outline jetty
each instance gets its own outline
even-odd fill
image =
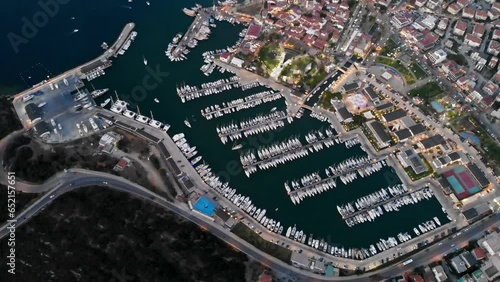
[[[379,207],[398,199],[402,198],[406,196],[409,196],[414,193],[420,191],[424,189],[428,189],[428,186],[423,186],[417,189],[409,190],[401,194],[379,202],[371,204],[371,205],[364,208],[356,211],[347,215],[341,215],[344,220],[355,217],[360,214],[368,212],[368,211]]]
[[[245,109],[252,108],[257,106],[261,104],[271,102],[282,98],[282,94],[278,92],[268,91],[263,91],[246,97],[237,99],[224,103],[222,107],[217,104],[206,108],[201,110],[201,115],[208,120],[224,116],[224,114],[228,114]]]
[[[208,18],[212,15],[208,9],[199,9],[197,14],[195,18],[190,26],[180,40],[176,46],[172,48],[167,56],[174,61],[180,59],[188,48],[193,48],[197,45],[197,40],[207,39],[203,36],[199,35],[200,32],[206,33],[210,32],[208,28],[206,24],[208,22]],[[208,29],[208,30],[203,30],[201,29]]]

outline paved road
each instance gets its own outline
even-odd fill
[[[263,253],[236,236],[223,227],[216,224],[206,218],[197,216],[186,207],[176,205],[146,189],[121,177],[99,172],[76,169],[72,169],[68,173],[60,174],[54,181],[58,183],[46,194],[16,216],[17,226],[21,225],[42,210],[54,200],[65,193],[81,187],[100,185],[108,187],[150,200],[172,211],[206,229],[216,236],[255,259],[282,273],[287,273],[303,280],[312,281],[372,281],[369,277],[375,273],[384,277],[391,277],[416,266],[412,265],[404,268],[400,265],[393,266],[360,276],[328,278],[295,268]],[[463,244],[472,237],[481,235],[484,230],[491,227],[500,220],[500,215],[496,214],[491,218],[487,219],[470,228],[454,238],[447,240],[441,245],[432,246],[430,251],[423,251],[414,256],[415,264],[427,263],[437,256],[444,254],[453,250],[455,246]],[[0,239],[8,234],[7,224],[0,228]],[[51,181],[41,186],[54,185]]]

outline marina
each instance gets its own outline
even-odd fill
[[[386,213],[376,221],[377,229],[372,222],[348,227],[336,207],[373,193],[380,187],[388,187],[386,174],[398,179],[387,165],[367,177],[360,177],[349,183],[349,189],[331,189],[294,205],[282,185],[291,179],[303,177],[304,173],[318,171],[323,174],[324,169],[334,163],[340,164],[349,159],[366,154],[362,148],[355,140],[345,141],[330,128],[332,136],[328,137],[325,131],[324,117],[315,113],[293,116],[293,123],[288,123],[276,130],[271,130],[242,137],[222,144],[216,128],[234,123],[241,129],[241,122],[274,112],[285,112],[284,105],[291,107],[292,103],[284,104],[278,87],[262,90],[264,84],[250,76],[236,79],[229,68],[211,73],[209,78],[199,71],[202,66],[209,63],[206,59],[215,53],[203,55],[209,50],[224,50],[239,40],[238,34],[244,27],[220,21],[212,31],[209,39],[198,42],[198,47],[189,49],[189,56],[180,51],[187,58],[182,62],[168,60],[163,53],[165,43],[178,36],[180,42],[186,28],[194,20],[181,12],[183,6],[191,7],[193,3],[154,3],[156,9],[148,9],[148,16],[156,20],[154,24],[138,21],[138,32],[142,35],[136,38],[134,46],[117,59],[122,67],[106,70],[105,76],[96,77],[93,82],[98,89],[110,88],[118,90],[120,101],[111,101],[104,106],[129,119],[141,117],[138,121],[148,128],[158,125],[153,119],[163,124],[161,128],[174,136],[182,131],[187,144],[180,148],[204,181],[218,194],[234,203],[255,219],[261,215],[259,228],[284,236],[295,227],[292,239],[337,256],[361,259],[373,254],[371,246],[378,249],[378,243],[386,242],[380,246],[389,247],[389,237],[398,240],[398,234],[414,233],[413,229],[427,222],[441,207],[435,198],[405,207],[398,212]],[[143,61],[148,58],[148,67],[159,61],[160,70],[170,73],[156,89],[148,89],[148,99],[130,98],[131,89],[141,84],[145,74]],[[280,163],[252,173],[249,179],[244,172],[250,168],[241,164],[240,154],[254,149],[256,159],[267,162],[298,149],[305,149],[308,155]],[[217,93],[202,94],[201,85],[222,79],[230,81],[232,88]],[[301,146],[286,152],[272,149],[273,144],[283,146],[289,142],[292,146],[297,138]],[[95,45],[101,50],[99,45],[115,36],[119,25],[104,36],[95,38]],[[187,85],[181,81],[189,81],[189,85],[199,85],[196,91],[187,91],[176,96],[171,93]],[[111,98],[109,93],[96,98],[97,106]],[[441,213],[438,217],[444,225],[449,219]],[[84,120],[88,131],[93,131],[89,120]],[[202,6],[212,6],[212,1],[201,1]],[[90,57],[96,55],[82,49],[81,53]],[[78,35],[83,35],[91,27],[82,28]],[[67,66],[52,67],[55,71],[64,70]],[[318,149],[321,142],[324,148],[316,151],[312,144],[316,144]],[[172,7],[172,12],[165,18],[165,11]],[[72,55],[67,57],[69,62],[73,64]],[[325,138],[320,139],[318,129]],[[177,27],[165,30],[164,26]],[[158,36],[166,40],[162,44]],[[337,177],[336,185],[342,185]],[[62,54],[61,63],[66,60]],[[120,17],[110,12],[112,17]],[[188,106],[182,102],[190,101]],[[258,168],[257,163],[251,163]]]

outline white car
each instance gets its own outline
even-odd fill
[[[52,195],[51,194],[50,199],[54,198],[54,195]]]

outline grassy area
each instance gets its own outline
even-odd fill
[[[296,71],[304,72],[304,69],[311,63],[313,68],[314,66],[314,58],[309,56],[305,56],[297,58],[296,58],[288,65],[284,68],[283,69],[281,73],[282,76],[291,76]]]
[[[270,43],[263,46],[262,47],[259,52],[258,57],[260,62],[269,70],[271,70],[275,68],[279,63],[279,57],[281,53],[281,49],[278,43]]]
[[[391,67],[395,69],[403,76],[405,80],[408,85],[415,83],[415,79],[411,71],[403,65],[400,61],[388,58],[381,57],[377,57],[375,61],[377,63],[383,64]]]
[[[322,108],[329,111],[334,112],[334,107],[331,105],[330,100],[334,98],[340,100],[342,99],[342,94],[339,92],[337,92],[333,93],[329,91],[325,91],[321,96],[318,102],[318,105]]]
[[[388,39],[385,44],[383,48],[380,53],[380,55],[384,56],[388,56],[388,54],[394,52],[394,49],[398,47],[395,42],[391,39]]]
[[[265,240],[252,230],[244,224],[240,222],[240,223],[236,224],[231,231],[236,235],[241,238],[248,242],[260,250],[277,258],[287,263],[291,262],[290,261],[292,251],[288,249],[267,241]]]
[[[477,127],[474,133],[476,133],[478,138],[479,138],[481,145],[481,147],[486,151],[485,158],[490,159],[498,164],[499,162],[500,164],[500,147],[488,134],[483,128],[479,127]]]
[[[372,135],[370,131],[364,126],[363,125],[362,130],[368,140],[376,151],[379,151],[380,149],[378,145],[376,140],[375,139]]]
[[[416,63],[414,61],[410,66],[410,70],[412,71],[418,81],[419,80],[426,78],[427,76],[426,72]]]
[[[435,99],[438,95],[442,93],[442,89],[441,88],[437,82],[431,82],[427,84],[415,89],[411,90],[409,93],[410,96],[417,96],[423,99],[427,102],[431,102],[430,101]]]
[[[282,69],[280,76],[283,80],[283,77],[293,78],[293,84],[302,86],[307,89],[310,89],[317,85],[319,82],[325,78],[327,74],[323,67],[317,64],[314,57],[308,56],[302,56],[304,57],[295,58],[292,62]]]
[[[305,85],[311,88],[313,88],[325,78],[327,74],[323,67],[321,67],[314,75],[310,76],[307,76],[306,74],[305,81]]]

